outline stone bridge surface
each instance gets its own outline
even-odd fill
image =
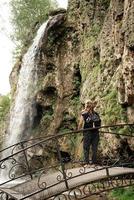
[[[85,184],[104,179],[110,177],[110,178],[115,177],[119,175],[132,174],[134,175],[134,169],[132,168],[118,167],[114,167],[108,168],[108,175],[106,168],[101,167],[97,167],[97,169],[91,168],[85,167],[87,168],[76,168],[70,169],[65,172],[69,175],[70,173],[70,178],[68,178],[67,182],[69,187],[68,190],[67,189],[65,182],[60,180],[61,181],[57,180],[57,178],[60,174],[62,177],[62,173],[56,172],[52,174],[47,175],[43,175],[39,181],[38,177],[33,180],[32,180],[18,184],[9,188],[5,187],[1,187],[0,190],[8,194],[15,199],[19,200],[23,199],[32,200],[41,200],[56,196],[62,193],[65,195],[69,189],[70,191],[72,190],[70,189],[76,188],[81,185],[85,185]],[[39,184],[42,185],[42,190],[40,189],[39,188]],[[133,183],[134,185],[134,181],[133,179]],[[78,196],[80,195],[79,193]]]

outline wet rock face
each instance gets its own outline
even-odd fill
[[[39,80],[38,86],[39,88],[37,93],[35,99],[37,106],[37,115],[35,118],[37,131],[37,134],[43,135],[54,134],[61,130],[61,129],[72,130],[72,125],[70,128],[71,121],[66,126],[64,123],[65,113],[69,113],[68,114],[70,118],[74,117],[75,113],[73,113],[75,101],[79,96],[81,77],[79,66],[76,61],[77,51],[74,43],[76,40],[76,32],[75,28],[67,24],[67,18],[66,14],[60,13],[53,17],[48,23],[44,36],[43,42],[40,47],[40,57],[38,74]],[[75,41],[71,41],[72,39],[72,34],[75,35]],[[73,125],[76,126],[76,121]]]

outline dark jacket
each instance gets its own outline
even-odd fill
[[[96,127],[100,127],[101,125],[101,121],[100,117],[98,113],[94,111],[95,112],[91,113],[85,111],[81,113],[83,114],[82,115],[84,120],[84,128],[83,126],[84,129]],[[98,129],[94,129],[96,130],[91,130],[91,132],[98,132]]]

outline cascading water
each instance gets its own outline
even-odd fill
[[[12,145],[14,143],[19,141],[24,134],[28,134],[27,132],[32,126],[35,113],[34,98],[37,91],[37,79],[38,81],[37,72],[37,65],[36,60],[38,56],[39,50],[39,45],[42,39],[47,23],[47,22],[42,25],[38,31],[37,35],[32,45],[24,56],[24,57],[22,61],[22,66],[20,72],[19,79],[17,87],[17,94],[14,107],[11,113],[9,130],[10,136],[7,145],[8,146]]]
[[[38,82],[37,70],[38,66],[37,61],[39,53],[40,44],[44,35],[46,29],[47,23],[46,21],[39,29],[33,43],[24,56],[23,61],[22,59],[22,64],[19,76],[15,101],[13,108],[12,108],[10,116],[9,133],[8,139],[6,139],[5,146],[10,146],[20,141],[29,135],[30,129],[32,128],[34,116],[36,115],[36,110],[34,100],[35,95],[37,91],[37,80]],[[6,170],[2,170],[1,175],[2,179],[6,179],[6,177],[8,173]],[[7,157],[9,153],[10,152],[6,152],[6,154],[2,155],[3,158]],[[8,168],[10,168],[9,165]]]

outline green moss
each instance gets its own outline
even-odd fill
[[[129,135],[127,134],[132,135],[133,132],[134,134],[134,127],[126,126],[118,129],[120,130],[118,132],[121,134],[126,134]]]
[[[80,102],[79,96],[75,96],[77,97],[72,98],[70,102],[70,106],[71,108],[74,112],[74,116],[76,119],[80,110],[81,105]]]
[[[95,99],[95,97],[97,97],[99,95],[100,81],[99,82],[100,76],[100,63],[99,65],[96,61],[96,64],[89,73],[88,77],[90,84],[90,90],[88,86],[87,88],[87,97],[88,95],[91,99]]]
[[[83,140],[83,134],[81,133],[79,134],[78,132],[77,134],[71,135],[70,136],[69,141],[68,139],[68,143],[71,153],[72,157],[74,157],[74,160],[84,160],[83,149],[83,143],[82,138]]]
[[[75,97],[71,100],[71,105],[77,107],[78,106],[80,101],[79,96]]]
[[[99,63],[98,59],[94,58],[89,61],[88,62],[88,57],[87,59],[84,64],[84,60],[83,59],[83,64],[82,66],[81,64],[81,69],[82,79],[83,81],[87,79],[87,76],[89,76],[91,85],[95,82],[96,84],[96,79],[98,76],[99,74],[100,76],[101,67],[101,63]],[[80,63],[82,64],[82,62]]]
[[[85,45],[85,47],[91,47],[96,41],[97,38],[100,32],[101,28],[102,27],[97,24],[95,22],[90,29],[90,30],[83,34],[83,38],[84,40],[83,41]],[[88,43],[88,46],[87,45]]]
[[[92,76],[93,81],[96,81],[96,79],[100,73],[100,66],[97,62],[97,64],[95,64],[95,66],[92,71],[91,74],[91,78]]]
[[[76,117],[74,116],[71,115],[73,114],[69,115],[69,113],[64,113],[63,116],[64,116],[60,127],[58,132],[63,133],[70,132],[68,131],[76,130],[77,125],[76,121]]]
[[[72,150],[74,148],[75,150],[77,137],[76,134],[74,135],[69,135],[68,145],[69,145]]]
[[[49,127],[51,122],[52,122],[53,118],[53,114],[49,113],[45,113],[42,118],[39,124],[39,125],[34,127],[31,134],[35,136],[35,137],[44,136],[44,134],[47,134],[47,131]]]
[[[71,131],[70,130],[69,128],[61,127],[60,127],[58,131],[60,134],[66,133]]]
[[[72,44],[74,48],[78,47],[79,40],[79,36],[77,32],[76,32],[72,34]]]
[[[37,87],[38,91],[42,89],[43,87],[43,85],[44,77],[40,77],[37,82]]]
[[[105,9],[109,9],[108,8],[110,4],[110,0],[100,0],[101,3]]]
[[[120,121],[123,120],[123,110],[119,104],[118,105],[117,98],[117,90],[115,89],[111,89],[107,95],[103,97],[104,104],[103,113],[102,115],[104,123],[108,125],[115,124],[115,123]]]
[[[93,50],[97,40],[99,34],[101,29],[101,26],[98,24],[94,23],[90,28],[87,29],[90,29],[83,33],[83,35],[81,36],[81,40],[82,48],[84,50],[84,54],[81,55],[80,66],[82,78],[82,81],[86,81],[85,80],[87,76],[91,70],[92,68],[90,67],[97,67],[95,66],[99,64],[99,61],[97,57],[93,56],[93,54],[92,54],[94,50]]]

